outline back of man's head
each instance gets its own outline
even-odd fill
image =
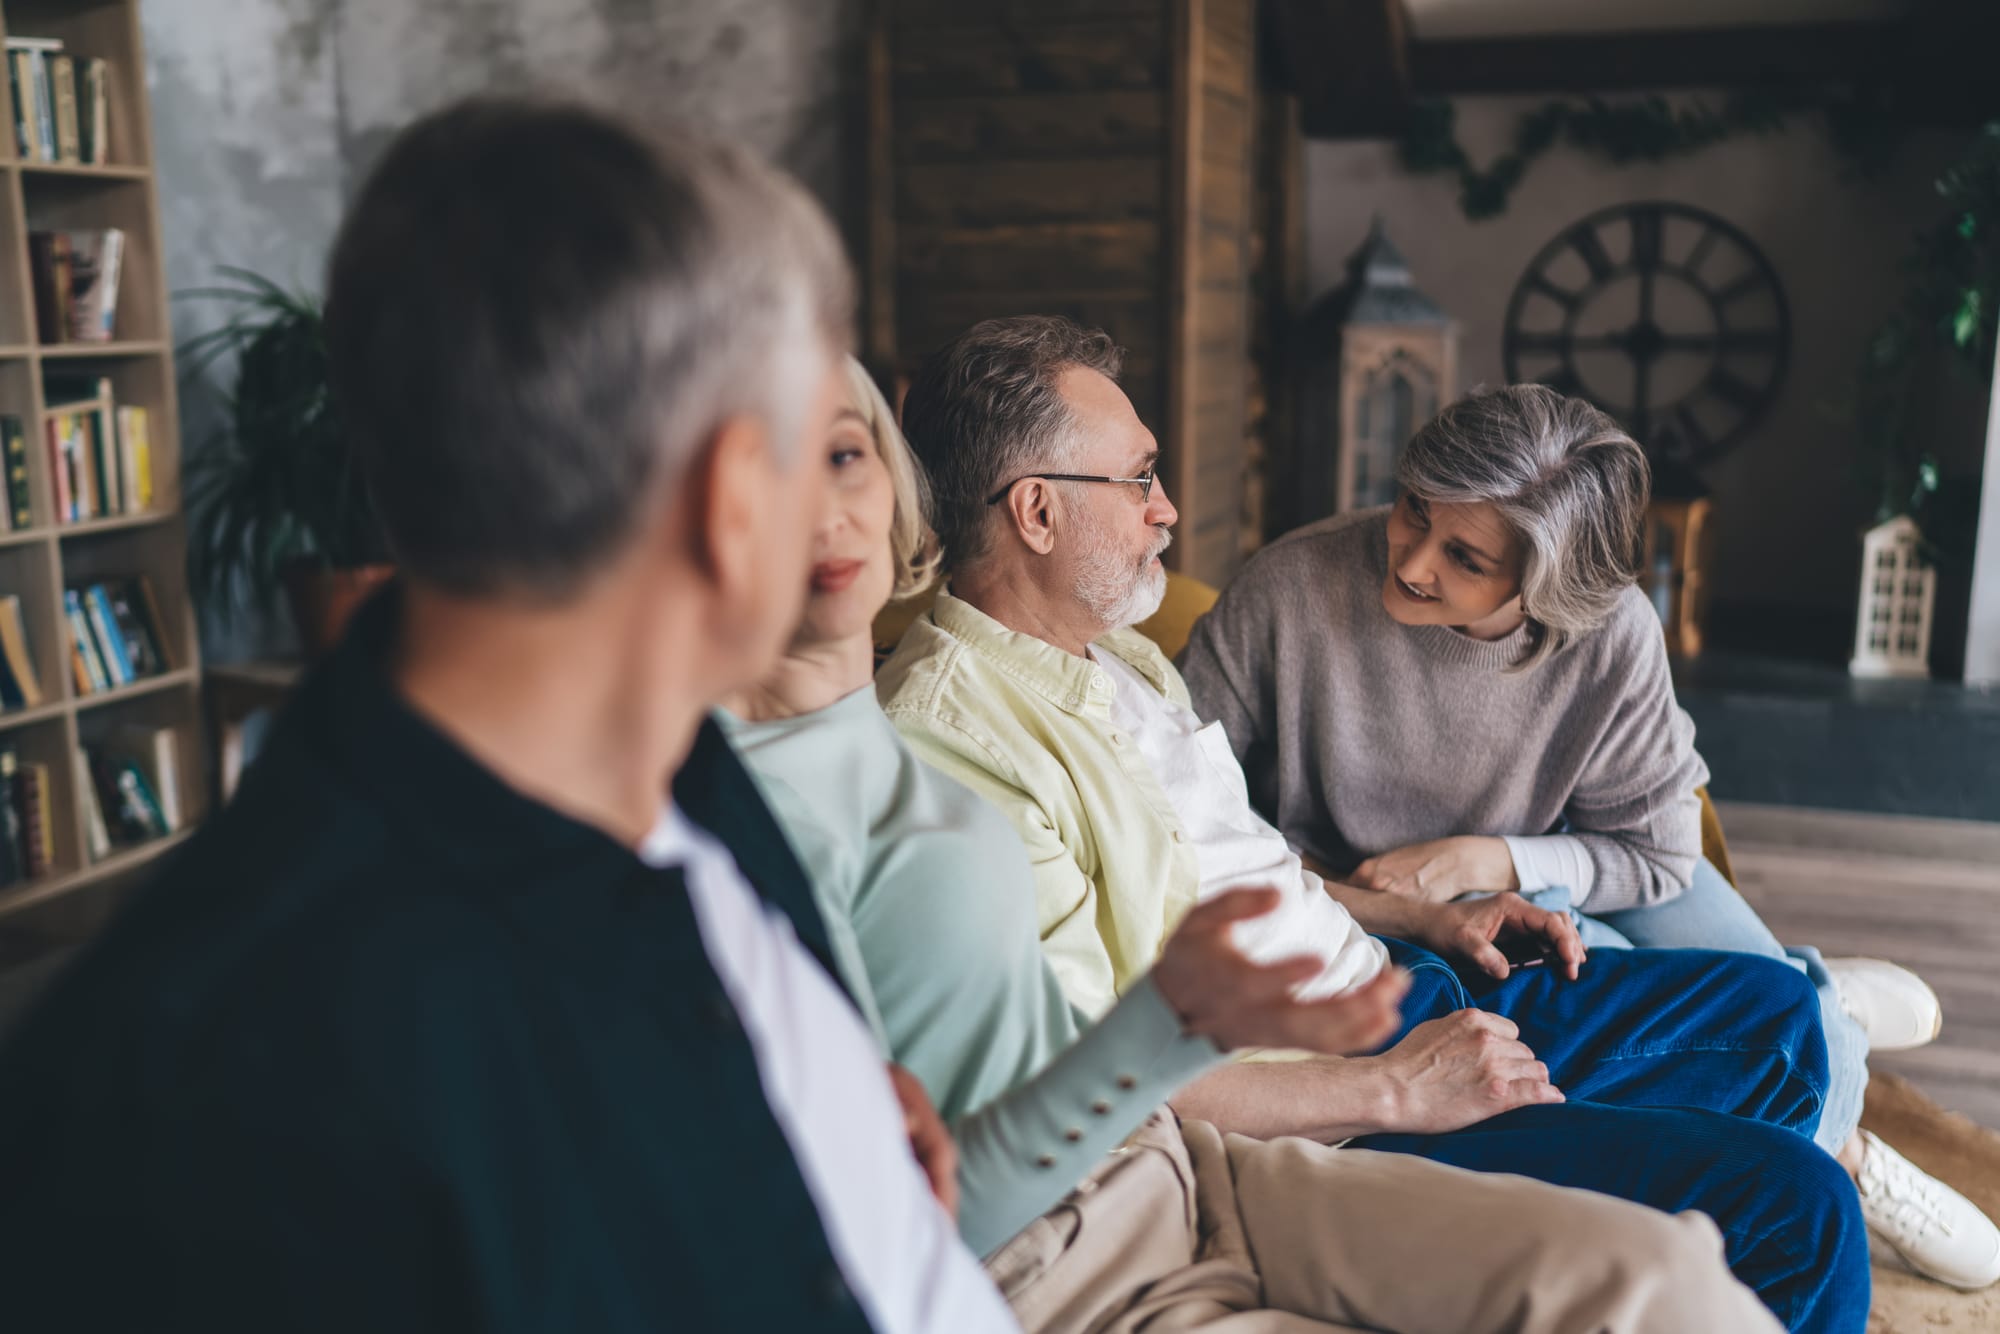
[[[932,518],[946,570],[963,571],[986,554],[991,495],[1015,479],[1040,469],[1065,471],[1073,418],[1060,390],[1062,372],[1076,366],[1117,379],[1122,353],[1107,334],[1056,316],[1024,316],[989,320],[977,324],[926,359],[909,386],[903,408],[905,433],[924,467],[931,490]]]
[[[778,446],[794,439],[822,357],[848,346],[854,301],[852,275],[824,212],[793,182],[734,147],[681,135],[648,135],[581,107],[480,99],[436,113],[404,131],[372,174],[344,224],[330,264],[327,325],[337,401],[400,567],[411,578],[458,595],[522,594],[563,599],[622,550],[719,425],[737,415],[766,417]]]

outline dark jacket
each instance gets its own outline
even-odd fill
[[[54,988],[0,1054],[0,1320],[10,1330],[864,1331],[785,1139],[765,1103],[751,1047],[707,958],[679,872],[649,869],[621,844],[508,788],[400,702],[381,671],[399,612],[393,592],[365,609],[346,645],[300,688],[233,803],[179,853]],[[826,941],[803,874],[732,750],[710,723],[673,786],[681,809],[730,848],[751,881],[825,964]]]

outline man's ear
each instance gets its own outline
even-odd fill
[[[728,599],[752,590],[759,575],[758,549],[764,537],[757,519],[767,501],[770,481],[769,442],[761,422],[747,415],[727,419],[713,434],[690,467],[682,490],[687,509],[689,553],[699,571]]]
[[[1021,541],[1037,554],[1049,555],[1055,543],[1058,498],[1052,487],[1040,478],[1028,478],[1016,485],[1002,503]]]

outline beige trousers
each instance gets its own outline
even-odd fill
[[[1168,1334],[1195,1329],[1223,1334],[1295,1334],[1332,1330],[1393,1331],[1397,1334],[1764,1334],[1781,1329],[1772,1314],[1725,1268],[1720,1233],[1701,1213],[1670,1215],[1605,1196],[1501,1174],[1475,1173],[1404,1155],[1331,1148],[1301,1139],[1254,1140],[1160,1113],[1069,1198],[990,1256],[986,1267],[1029,1334]]]

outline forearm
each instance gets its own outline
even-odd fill
[[[1393,1119],[1393,1088],[1375,1060],[1317,1057],[1297,1062],[1235,1063],[1212,1071],[1171,1098],[1169,1103],[1181,1118],[1207,1121],[1222,1131],[1264,1139],[1293,1135],[1325,1143],[1388,1129]]]
[[[1432,912],[1432,905],[1403,895],[1361,889],[1333,880],[1326,880],[1324,890],[1345,908],[1363,928],[1375,935],[1386,936],[1410,942],[1421,942],[1427,921]]]

